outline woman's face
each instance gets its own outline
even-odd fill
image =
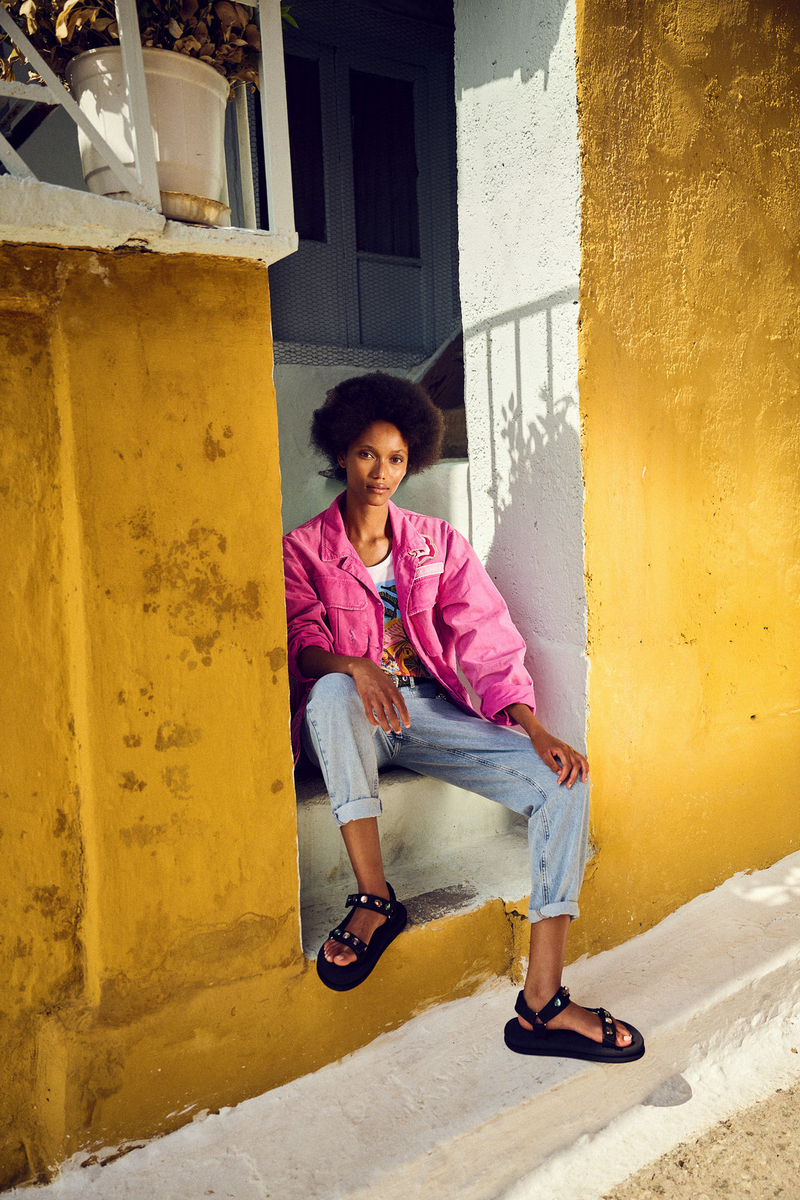
[[[348,497],[368,506],[386,505],[406,474],[408,463],[408,446],[399,430],[394,425],[381,421],[377,421],[365,428],[350,445],[346,453],[338,456],[339,465],[347,472],[347,487]]]

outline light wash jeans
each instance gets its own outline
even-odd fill
[[[396,735],[369,724],[352,678],[335,672],[319,679],[311,692],[303,723],[303,744],[311,759],[321,767],[337,824],[380,815],[382,808],[378,791],[378,768],[397,765],[445,781],[498,802],[527,818],[531,869],[530,922],[562,915],[579,916],[578,897],[583,877],[588,831],[588,785],[579,780],[568,790],[537,755],[527,735],[513,728],[493,725],[456,707],[433,680],[402,690],[412,724]]]

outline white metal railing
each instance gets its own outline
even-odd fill
[[[1,3],[0,26],[44,81],[43,85],[0,81],[0,96],[62,106],[135,202],[157,212],[162,212],[136,4],[136,0],[115,0],[130,116],[134,171],[123,164]],[[287,235],[293,233],[294,221],[284,72],[280,0],[248,0],[249,7],[255,7],[261,32],[262,49],[259,60],[259,112],[262,128],[269,227],[266,232]],[[250,145],[248,110],[245,86],[240,84],[235,89],[237,132],[245,229],[257,229],[257,224]],[[12,176],[22,179],[35,179],[35,174],[0,132],[0,160]]]

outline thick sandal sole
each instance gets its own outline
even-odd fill
[[[504,1032],[505,1045],[515,1053],[530,1055],[567,1058],[606,1063],[623,1063],[636,1061],[645,1055],[644,1040],[640,1032],[628,1022],[619,1018],[632,1035],[632,1043],[625,1047],[605,1046],[573,1031],[563,1030],[549,1030],[542,1035],[524,1029],[515,1017],[506,1024]]]
[[[317,955],[317,972],[320,979],[325,986],[335,991],[346,991],[357,987],[368,977],[391,942],[402,932],[407,922],[407,910],[399,901],[394,901],[392,917],[372,934],[366,953],[360,960],[345,966],[340,966],[330,962],[324,957],[324,942]]]

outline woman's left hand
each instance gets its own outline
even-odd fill
[[[548,732],[535,716],[529,706],[522,704],[513,704],[506,707],[506,714],[524,729],[542,761],[558,775],[557,784],[565,783],[568,789],[579,779],[585,782],[588,776],[589,768],[586,757],[564,742]]]

